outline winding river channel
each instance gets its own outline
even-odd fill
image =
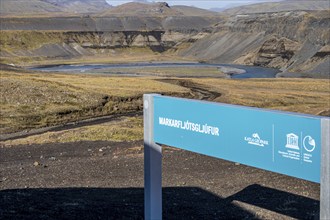
[[[183,67],[187,68],[208,67],[217,67],[221,71],[225,73],[228,77],[237,79],[252,78],[275,78],[276,74],[280,72],[278,69],[267,68],[254,66],[250,66],[230,64],[219,64],[197,63],[131,63],[127,64],[91,64],[69,65],[63,65],[41,66],[29,68],[32,70],[35,70],[47,72],[59,72],[82,73],[98,73],[118,75],[126,75],[137,76],[137,74],[133,74],[131,73],[125,74],[125,69],[140,68],[168,68]],[[112,72],[111,69],[123,69],[123,71],[117,72]],[[149,74],[138,74],[140,76],[147,75]],[[203,77],[202,74],[195,77]]]

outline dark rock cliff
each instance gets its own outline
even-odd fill
[[[329,51],[330,35],[329,31],[330,25],[330,11],[308,12],[299,11],[301,12],[287,12],[258,14],[240,15],[232,16],[227,20],[217,24],[214,31],[206,37],[198,41],[188,49],[180,53],[185,56],[194,56],[202,60],[207,60],[217,62],[223,62],[262,66],[279,68],[285,72],[303,72],[321,76],[329,76],[329,59],[330,55]]]
[[[163,52],[186,40],[190,42],[194,36],[213,24],[220,20],[217,18],[207,18],[195,16],[143,17],[134,17],[130,16],[120,17],[99,17],[83,16],[81,17],[64,17],[20,18],[1,18],[2,37],[0,41],[1,50],[0,57],[8,57],[51,58],[69,58],[87,55],[108,53],[115,49],[122,48],[148,48],[155,52]]]

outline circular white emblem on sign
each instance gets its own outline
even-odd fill
[[[303,140],[303,145],[306,151],[310,152],[314,151],[314,150],[316,146],[315,140],[310,136],[305,136]]]

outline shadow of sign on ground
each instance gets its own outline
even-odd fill
[[[0,219],[143,219],[144,215],[144,193],[143,188],[38,188],[34,189],[13,189],[0,191]],[[311,219],[319,212],[319,201],[285,192],[254,184],[249,186],[227,198],[223,198],[199,187],[164,187],[163,192],[164,202],[163,215],[163,219],[259,219],[257,215],[237,205],[234,201],[239,201],[256,206],[291,217],[301,219]]]
[[[106,141],[83,141],[76,143],[55,143],[35,145],[24,145],[0,148],[0,219],[129,219],[142,219],[144,215],[143,166],[143,151],[135,148],[142,146],[142,141],[117,143]],[[164,177],[163,200],[163,219],[226,219],[230,218],[267,219],[273,219],[279,216],[283,219],[294,217],[300,219],[314,219],[314,213],[319,213],[319,185],[314,183],[242,165],[237,165],[227,161],[173,148],[163,147],[163,173]],[[42,165],[36,167],[32,164],[38,160]],[[51,159],[56,156],[56,160]]]

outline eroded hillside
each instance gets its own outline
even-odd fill
[[[273,2],[269,2],[259,3],[230,8],[224,11],[224,13],[229,14],[248,14],[277,12],[299,11],[303,11],[318,10],[329,10],[330,8],[330,2],[327,0],[283,0],[281,1]]]
[[[221,18],[206,18],[198,16],[140,17],[131,16],[121,17],[96,17],[85,16],[81,17],[33,18],[1,18],[2,29],[0,41],[1,51],[0,55],[3,62],[8,63],[14,63],[20,61],[24,61],[46,59],[64,59],[95,55],[105,55],[114,53],[117,50],[129,48],[134,49],[147,49],[154,52],[161,53],[183,42],[187,42],[191,43],[204,36],[202,33],[206,32],[208,27],[218,22]]]
[[[104,0],[0,0],[0,16],[15,17],[30,16],[34,17],[39,16],[68,16],[74,14],[80,14],[87,13],[89,14],[94,13],[98,13],[101,11],[112,7]]]
[[[324,77],[329,77],[330,48],[329,44],[330,10],[278,12],[251,14],[243,14],[228,16],[202,16],[186,16],[187,11],[192,12],[191,8],[185,8],[171,7],[165,3],[150,4],[145,7],[140,3],[131,3],[105,11],[95,17],[90,15],[67,17],[44,17],[40,18],[32,17],[1,17],[1,22],[0,57],[3,63],[19,63],[36,60],[61,59],[68,59],[87,56],[116,54],[119,49],[146,49],[150,52],[173,54],[188,58],[210,62],[243,64],[278,68],[285,72],[292,72],[301,73],[305,76]],[[133,13],[129,16],[123,16],[124,11],[128,9]]]
[[[32,61],[55,59],[67,59],[98,55],[99,56],[106,56],[115,54],[123,50],[127,49],[135,51],[140,51],[148,53],[161,53],[172,48],[176,45],[186,41],[192,42],[203,36],[201,35],[196,35],[197,30],[188,30],[184,32],[159,30],[153,31],[140,31],[135,31],[2,31],[1,35],[0,44],[1,48],[0,55],[1,62],[21,65],[27,62]]]
[[[319,76],[329,76],[330,49],[329,45],[330,37],[329,31],[330,25],[330,11],[308,12],[300,11],[302,12],[288,12],[236,15],[216,25],[214,32],[195,43],[188,49],[180,53],[184,56],[193,56],[199,59],[210,61],[262,66],[278,68],[286,72],[299,72],[312,73]]]

